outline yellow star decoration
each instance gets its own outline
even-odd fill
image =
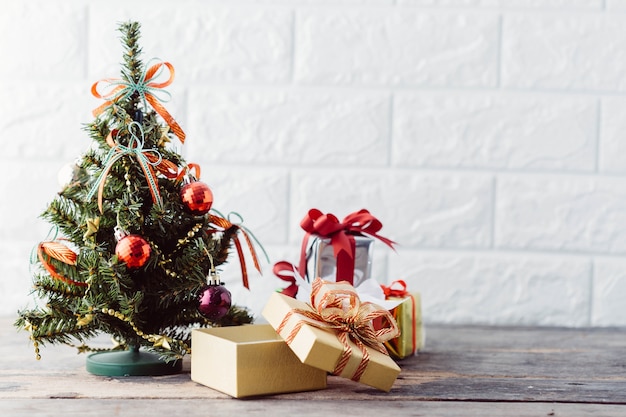
[[[152,338],[154,338],[154,342],[153,346],[156,347],[162,347],[168,350],[172,350],[169,342],[173,339],[164,336],[158,335],[151,335]]]
[[[76,347],[78,351],[79,354],[86,353],[91,351],[91,348],[88,346],[84,344],[81,345]]]
[[[169,126],[165,126],[160,128],[161,134],[161,136],[157,144],[160,148],[164,146],[171,141],[168,135],[169,131]]]
[[[93,235],[97,233],[99,228],[100,219],[101,218],[97,217],[95,218],[86,220],[87,230],[83,236],[84,240],[86,240]]]

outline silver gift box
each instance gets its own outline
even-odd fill
[[[329,238],[314,238],[307,253],[307,278],[310,283],[318,276],[327,281],[336,282],[337,261],[334,255],[334,251]],[[373,238],[362,236],[353,236],[355,240],[355,265],[353,279],[353,285],[356,287],[362,282],[371,277],[371,272],[373,245]]]

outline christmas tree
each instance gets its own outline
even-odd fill
[[[252,317],[245,308],[230,306],[230,294],[220,284],[217,271],[226,261],[232,246],[236,246],[242,266],[245,286],[247,281],[240,239],[245,238],[258,269],[258,264],[248,232],[242,226],[234,224],[212,209],[213,196],[209,187],[199,181],[200,166],[186,163],[181,155],[170,149],[174,141],[184,142],[186,135],[162,104],[167,93],[163,88],[171,83],[174,73],[171,64],[159,61],[146,66],[140,59],[141,51],[139,46],[140,24],[133,22],[120,24],[124,49],[121,79],[103,79],[92,86],[92,94],[106,101],[94,112],[96,119],[85,127],[93,144],[76,162],[72,179],[54,198],[41,216],[53,225],[54,234],[38,245],[32,265],[35,297],[40,301],[36,307],[20,311],[16,326],[29,330],[38,359],[40,345],[62,343],[77,347],[81,352],[93,350],[85,342],[102,333],[111,335],[117,344],[109,350],[141,349],[156,353],[166,361],[178,359],[190,351],[190,332],[194,327],[235,325],[252,322]]]

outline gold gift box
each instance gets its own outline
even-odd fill
[[[271,326],[266,324],[200,329],[194,329],[192,334],[191,378],[194,381],[237,398],[270,394],[316,390],[326,388],[327,373],[322,370],[303,364]]]
[[[334,372],[339,361],[344,353],[344,346],[333,331],[320,329],[304,323],[289,346],[303,363],[328,372]],[[368,347],[369,362],[358,382],[386,391],[390,390],[400,371],[398,365],[387,355]],[[267,320],[274,328],[278,328],[284,319],[291,310],[313,310],[308,304],[275,292],[270,298],[262,313]],[[350,340],[351,355],[346,366],[339,376],[351,379],[363,358],[362,350]],[[281,336],[285,339],[299,321],[298,314],[293,314],[282,331]]]
[[[421,298],[419,293],[411,293],[411,296],[404,298],[401,304],[390,311],[397,323],[401,333],[399,336],[386,342],[385,345],[390,355],[396,359],[402,359],[415,354],[424,347],[424,332],[421,311]],[[388,300],[400,299],[395,297],[389,297]]]

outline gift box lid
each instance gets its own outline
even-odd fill
[[[275,292],[270,298],[262,313],[267,320],[287,342],[290,348],[303,363],[364,384],[386,391],[390,390],[399,373],[400,369],[393,359],[386,354],[369,347],[359,346],[347,337],[347,345],[339,339],[336,331],[319,328],[309,323],[305,323],[295,313],[285,320],[290,311],[298,311],[307,310],[312,311],[311,305]],[[342,370],[338,370],[341,361]]]

